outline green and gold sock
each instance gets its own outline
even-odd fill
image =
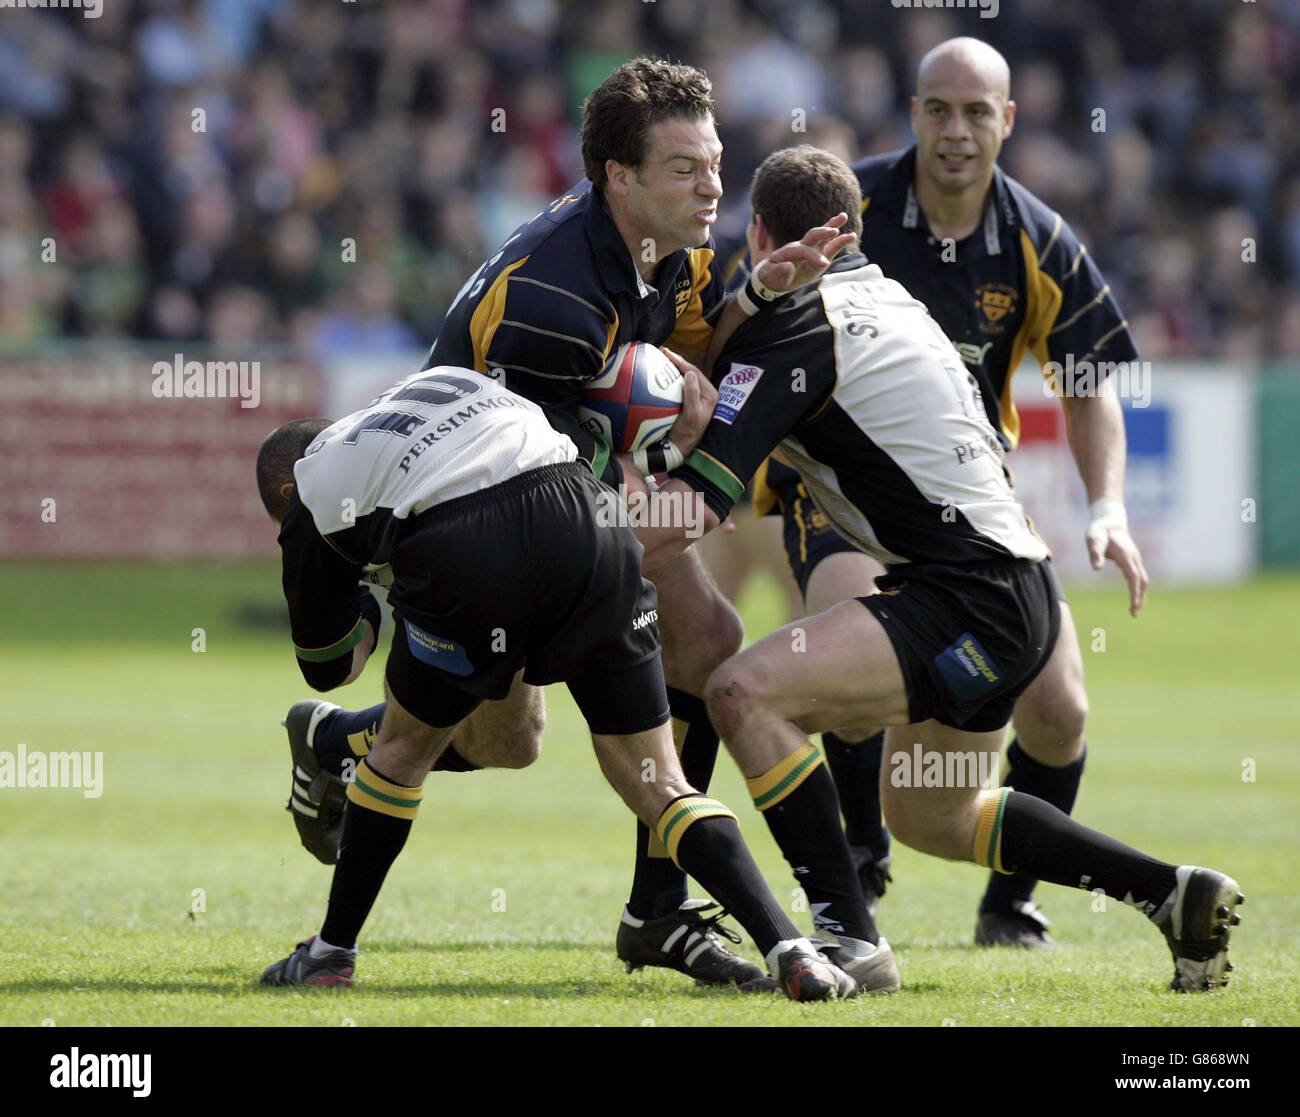
[[[799,937],[799,932],[771,893],[743,840],[734,814],[719,801],[698,794],[690,794],[674,800],[663,812],[656,827],[657,835],[678,866],[693,877],[739,921],[765,956],[778,942]]]
[[[815,746],[807,742],[766,772],[745,781],[755,806],[759,809],[807,897],[816,928],[877,944],[879,937],[867,906],[840,820],[834,782]]]
[[[978,814],[972,858],[979,864],[1000,873],[1022,872],[1043,881],[1092,890],[1099,889],[1109,896],[1136,907],[1149,916],[1160,908],[1176,885],[1176,866],[1157,860],[1106,835],[1082,825],[1057,808],[1032,796],[1005,788],[985,794]]]
[[[360,930],[372,908],[388,871],[404,845],[422,798],[422,789],[393,783],[371,768],[368,760],[362,760],[348,789],[339,858],[334,872],[326,917],[319,936],[337,947],[354,948]]]

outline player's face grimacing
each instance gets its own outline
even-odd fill
[[[717,204],[721,196],[720,163],[722,149],[712,117],[699,120],[680,119],[659,122],[651,127],[647,152],[642,166],[628,178],[627,210],[643,237],[652,237],[657,260],[677,250],[706,244],[717,215]]]
[[[1011,134],[1016,109],[997,75],[958,56],[938,59],[919,77],[917,94],[912,103],[912,125],[917,138],[917,170],[942,193],[957,193],[987,182],[1004,140]]]

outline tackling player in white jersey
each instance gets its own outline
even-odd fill
[[[659,648],[655,587],[640,575],[641,549],[629,528],[609,524],[599,505],[608,494],[569,438],[553,429],[541,407],[468,369],[437,367],[402,381],[363,410],[338,421],[300,420],[270,434],[258,455],[258,490],[280,530],[284,586],[296,655],[305,679],[316,689],[330,689],[359,675],[378,635],[374,599],[362,581],[365,573],[391,568],[389,599],[397,628],[386,668],[387,704],[377,738],[348,783],[340,849],[322,930],[265,970],[261,981],[271,985],[352,985],[358,935],[420,806],[424,777],[458,726],[485,700],[505,698],[519,672],[528,685],[565,681],[589,726],[603,772],[634,813],[659,836],[672,858],[728,908],[751,934],[791,1000],[831,999],[856,993],[854,980],[816,955],[772,897],[741,839],[734,815],[687,784],[674,748]],[[648,761],[658,775],[642,779]]]

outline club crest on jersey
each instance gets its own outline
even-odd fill
[[[1018,296],[1017,289],[1006,284],[996,282],[984,283],[976,288],[976,304],[982,312],[986,321],[979,326],[985,333],[1000,333],[1006,326],[998,324],[1005,318],[1014,313]]]
[[[689,304],[692,293],[692,281],[688,269],[687,273],[677,280],[674,289],[675,311],[676,316],[680,317]]]
[[[718,385],[718,399],[713,418],[729,425],[733,423],[740,410],[745,404],[754,389],[764,370],[757,366],[741,364],[733,362],[731,368]]]

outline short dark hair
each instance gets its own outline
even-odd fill
[[[268,513],[277,523],[282,522],[288,510],[289,500],[280,492],[283,485],[294,480],[293,465],[303,457],[307,448],[321,432],[331,425],[331,421],[323,418],[304,418],[290,422],[272,432],[262,443],[257,456],[256,469],[258,489],[262,502]]]
[[[862,235],[861,192],[856,175],[844,161],[827,151],[807,144],[775,151],[766,158],[755,173],[750,192],[752,213],[761,216],[769,232],[779,245],[800,239],[811,228],[822,225],[842,211],[849,215],[843,231]]]
[[[607,182],[605,164],[610,159],[629,167],[640,168],[647,154],[650,128],[661,121],[677,119],[697,120],[715,115],[711,81],[704,72],[688,65],[641,57],[622,64],[584,102],[581,141],[584,172],[598,190]]]

